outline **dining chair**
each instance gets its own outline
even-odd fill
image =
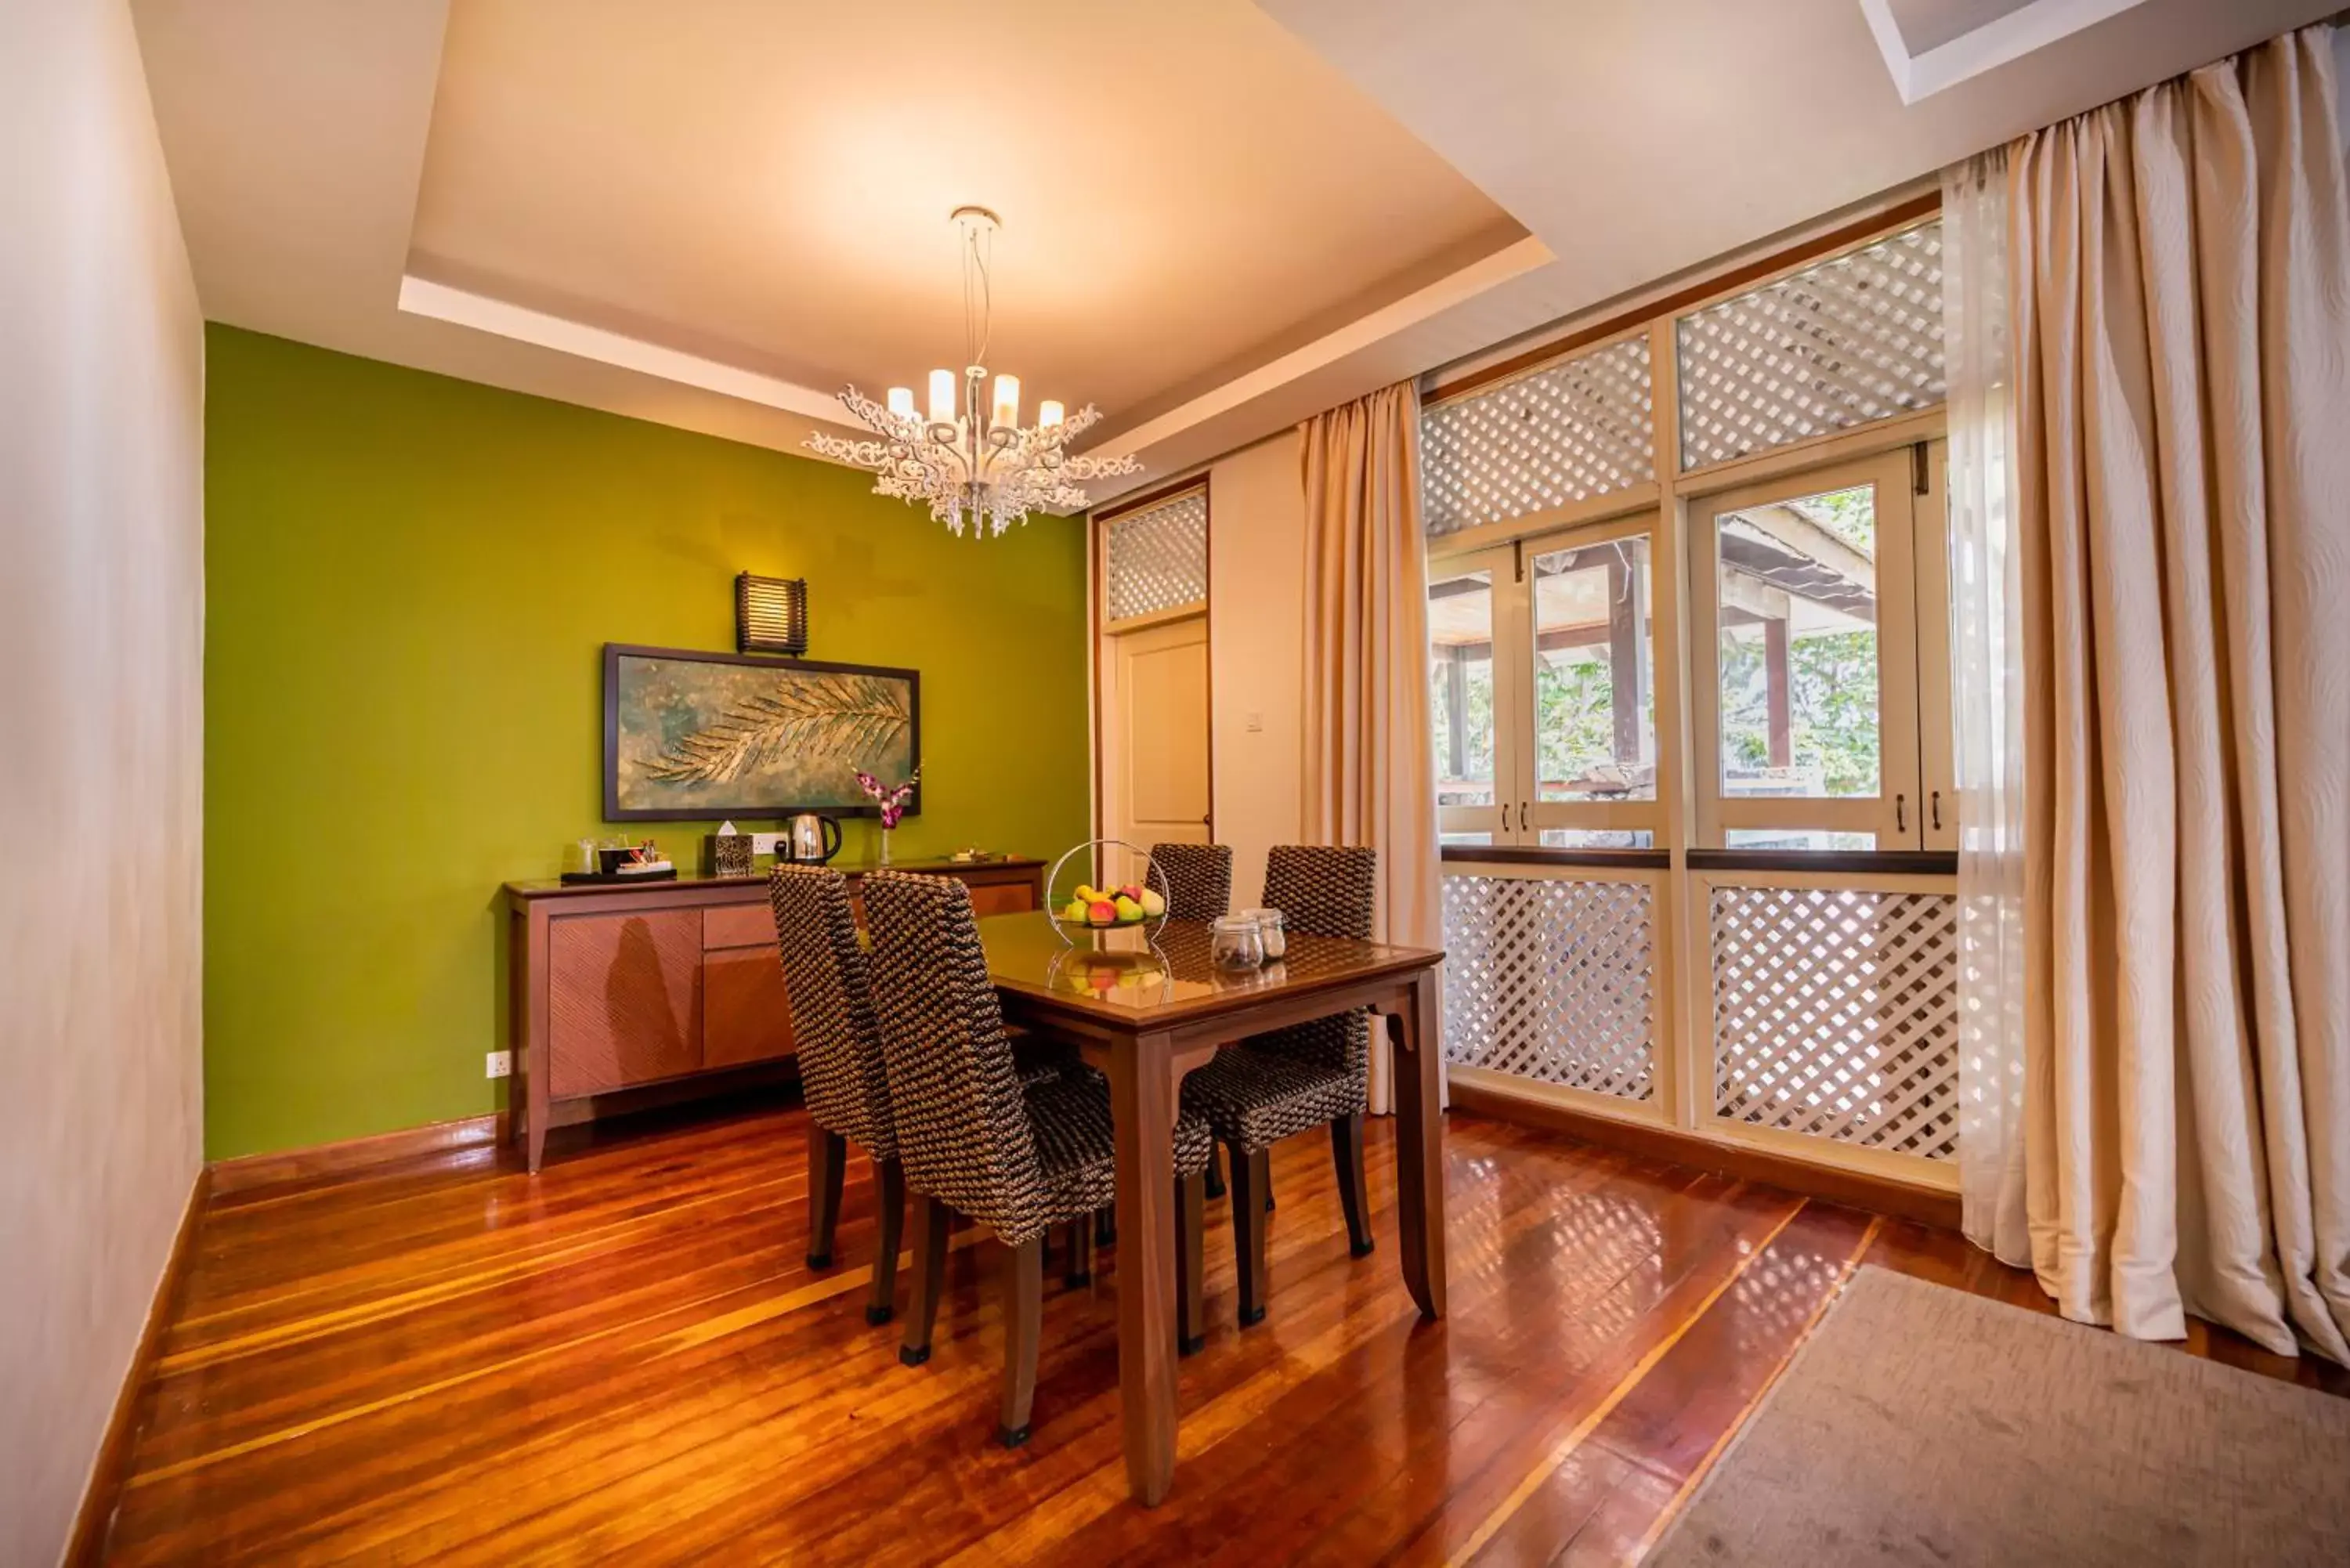
[[[843,1189],[846,1146],[852,1141],[865,1149],[873,1163],[879,1210],[879,1231],[867,1321],[878,1325],[891,1320],[906,1201],[884,1060],[870,1001],[867,958],[860,946],[845,877],[816,866],[777,865],[770,880],[770,894],[809,1127],[809,1238],[806,1262],[812,1269],[830,1268]]]
[[[1328,1127],[1352,1256],[1359,1258],[1374,1250],[1367,1217],[1362,1130],[1367,1104],[1371,1023],[1367,1010],[1360,1009],[1253,1036],[1222,1050],[1186,1079],[1180,1097],[1184,1111],[1206,1120],[1228,1156],[1241,1324],[1263,1321],[1266,1289],[1266,1206],[1272,1144],[1318,1127]],[[1377,851],[1357,846],[1276,846],[1268,853],[1264,906],[1282,910],[1289,933],[1365,940],[1371,936],[1377,891]]]
[[[1167,883],[1168,914],[1170,919],[1204,923],[1230,912],[1232,852],[1229,846],[1161,842],[1150,846],[1149,862],[1159,869]],[[1226,1190],[1220,1159],[1212,1152],[1205,1178],[1207,1197],[1222,1199]]]
[[[1204,922],[1229,912],[1232,880],[1232,851],[1228,846],[1185,843],[1155,843],[1149,847],[1149,863],[1159,870],[1166,883],[1169,919]]]
[[[873,999],[907,1185],[914,1196],[911,1287],[899,1357],[909,1366],[927,1362],[945,1273],[951,1214],[960,1214],[989,1231],[1003,1250],[1006,1287],[1006,1358],[998,1436],[1007,1448],[1026,1441],[1033,1402],[1041,1322],[1044,1240],[1052,1227],[1087,1220],[1115,1199],[1115,1142],[1107,1079],[1090,1068],[1023,1084],[1015,1070],[967,888],[960,880],[885,870],[868,875],[862,886],[872,948]],[[1201,1179],[1212,1141],[1204,1121],[1182,1114],[1174,1127],[1180,1349],[1197,1348],[1201,1323]]]

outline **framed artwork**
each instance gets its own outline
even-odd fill
[[[910,777],[920,763],[920,675],[913,670],[607,643],[603,655],[603,804],[606,821],[675,821],[733,816],[776,817],[806,810],[871,817],[879,810],[855,780],[860,768],[890,784]],[[919,785],[907,810],[920,814]]]

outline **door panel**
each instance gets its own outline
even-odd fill
[[[783,980],[777,947],[772,945],[709,950],[705,962],[705,1003],[702,1067],[712,1068],[778,1058],[791,1054],[795,1049],[789,1002]]]
[[[552,922],[549,939],[549,1075],[551,1094],[565,1098],[693,1072],[701,1065],[703,1031],[702,909],[691,907],[638,914],[562,917]]]
[[[1105,719],[1116,742],[1105,763],[1107,834],[1146,848],[1154,842],[1207,843],[1211,836],[1208,743],[1210,713],[1207,622],[1202,616],[1116,636],[1111,641],[1115,680],[1105,699],[1112,705]],[[1106,878],[1139,875],[1139,867],[1120,864],[1102,868]]]

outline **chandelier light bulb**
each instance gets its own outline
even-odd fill
[[[1001,225],[996,214],[983,207],[965,206],[950,215],[962,230],[966,370],[933,369],[928,377],[928,420],[913,430],[914,389],[889,387],[884,407],[847,386],[839,396],[844,410],[880,439],[846,438],[817,429],[804,442],[819,455],[875,472],[875,493],[928,505],[932,517],[958,536],[996,537],[1036,510],[1076,512],[1090,504],[1081,482],[1139,472],[1142,465],[1132,454],[1096,455],[1069,450],[1102,416],[1089,404],[1070,414],[1058,400],[1042,400],[1033,431],[1019,425],[1021,385],[1014,374],[996,374],[991,396],[985,390],[991,304],[987,242]],[[967,381],[959,419],[957,381]]]

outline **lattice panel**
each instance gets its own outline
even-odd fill
[[[1161,612],[1204,606],[1208,596],[1207,556],[1208,509],[1205,490],[1195,490],[1118,517],[1105,525],[1105,618],[1114,622]]]
[[[1447,1061],[1635,1100],[1653,1097],[1655,902],[1649,887],[1636,883],[1459,876],[1443,878],[1446,938],[1445,1042]]]
[[[1717,1114],[1731,1119],[1940,1160],[1956,1158],[1959,1102],[1956,898],[1949,895],[1815,888],[1716,888],[1711,902]]]
[[[1431,535],[1534,514],[1654,480],[1648,341],[1642,337],[1630,338],[1471,396],[1429,409],[1422,416],[1423,524]]]
[[[1937,220],[1685,317],[1677,326],[1683,470],[1763,452],[1803,439],[1940,403],[1945,398],[1940,223]]]

